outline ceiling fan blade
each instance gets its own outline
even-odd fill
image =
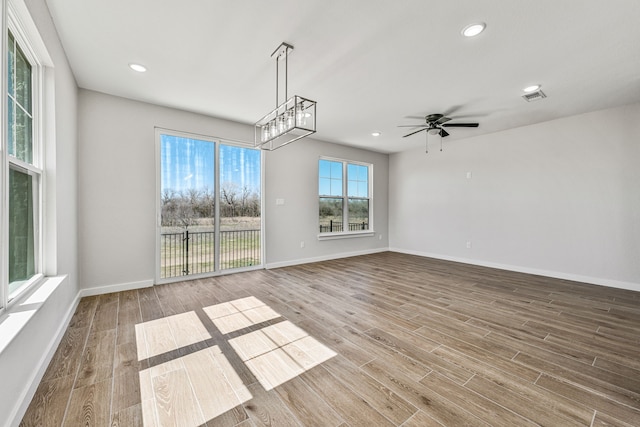
[[[443,127],[477,127],[480,125],[477,123],[450,123],[446,124],[442,124]]]
[[[396,127],[424,127],[429,126],[426,124],[416,124],[412,125],[399,125]]]
[[[435,123],[440,124],[442,124],[451,120],[451,118],[443,116],[444,117],[439,118]]]
[[[416,131],[403,136],[403,138],[406,138],[407,137],[426,130],[429,128],[424,127],[426,128],[421,129]]]
[[[449,136],[449,133],[445,131],[447,130],[441,129],[439,133],[440,136],[443,137]]]
[[[455,105],[450,108],[446,110],[443,114],[445,116],[449,116],[451,115],[462,108],[464,106],[460,105]]]

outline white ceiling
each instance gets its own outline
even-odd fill
[[[402,139],[411,129],[396,126],[422,122],[420,118],[431,113],[448,113],[459,121],[478,121],[480,127],[451,129],[448,141],[640,101],[640,0],[518,0],[394,0],[47,0],[79,87],[251,124],[275,107],[275,61],[270,55],[284,40],[296,47],[289,57],[289,95],[295,94],[318,101],[318,139],[392,153],[424,145],[424,133]],[[527,104],[521,96],[524,86],[539,83],[549,98]],[[479,20],[487,23],[486,31],[472,39],[460,36],[462,27]],[[145,74],[134,73],[127,65],[133,61],[149,68]],[[383,132],[379,137],[370,136],[373,131]]]

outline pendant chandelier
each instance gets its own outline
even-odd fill
[[[287,98],[288,82],[288,57],[293,49],[292,45],[283,42],[270,56],[276,60],[276,108],[267,114],[255,123],[254,146],[265,150],[272,151],[316,132],[316,102],[297,95]],[[284,61],[284,102],[279,104],[280,61]]]

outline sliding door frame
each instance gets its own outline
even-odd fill
[[[155,230],[155,285],[205,278],[246,271],[263,269],[265,265],[266,246],[265,242],[264,193],[264,171],[265,157],[260,150],[260,179],[260,264],[252,266],[221,270],[220,263],[220,144],[228,145],[243,148],[256,149],[251,142],[234,140],[158,127],[155,127],[154,141],[155,145],[156,181],[156,204],[155,209],[156,213]],[[161,257],[162,205],[161,135],[167,135],[209,142],[214,143],[214,189],[215,193],[214,218],[214,271],[205,273],[183,275],[169,278],[161,278]]]

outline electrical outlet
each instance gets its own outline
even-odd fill
[[[304,248],[305,247],[305,243],[306,242],[302,241],[300,243],[300,248]]]
[[[383,238],[382,234],[379,234],[379,240],[382,240],[382,236]]]
[[[469,249],[473,248],[472,247],[472,243],[471,241],[467,241],[466,243],[466,247]]]

